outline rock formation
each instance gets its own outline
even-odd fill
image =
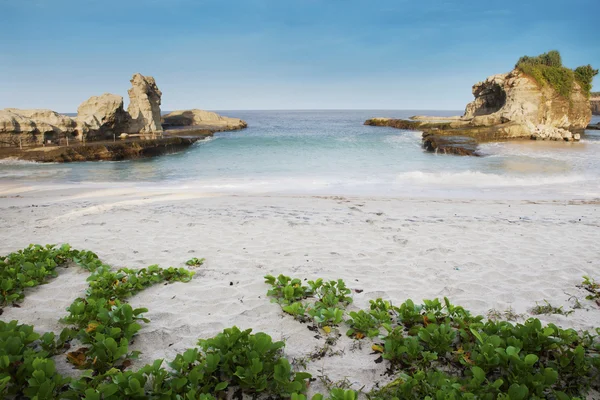
[[[83,102],[78,108],[78,113],[76,119],[48,110],[24,110],[11,108],[0,111],[0,147],[5,147],[37,145],[49,140],[56,144],[66,144],[67,137],[86,141],[112,139],[114,135],[118,136],[122,133],[153,135],[162,132],[160,112],[161,93],[152,77],[145,77],[138,73],[131,79],[132,87],[128,92],[130,97],[130,103],[127,113],[123,108],[123,98],[117,95],[106,93],[100,96],[94,96]]]
[[[76,132],[77,124],[72,118],[62,115],[50,110],[41,109],[23,110],[11,108],[0,110],[0,147],[22,146],[37,144],[41,144],[46,140],[55,140],[66,135],[72,135]]]
[[[161,116],[161,112],[160,108],[162,92],[159,90],[153,77],[146,77],[136,72],[131,80],[132,88],[128,90],[130,101],[127,112],[130,116],[130,120],[128,126],[128,133],[136,133],[151,134],[162,133]]]
[[[461,119],[471,126],[491,126],[509,123],[520,124],[535,137],[535,130],[541,130],[540,125],[550,128],[558,128],[570,131],[579,132],[586,127],[591,118],[587,94],[582,89],[578,83],[574,83],[573,88],[568,98],[563,97],[549,85],[540,87],[534,79],[516,69],[506,74],[495,75],[473,86],[473,93],[475,100],[467,105],[465,113]]]
[[[11,108],[0,110],[0,158],[15,157],[26,160],[45,162],[60,162],[106,160],[118,160],[145,157],[178,151],[215,132],[246,128],[246,122],[236,118],[222,117],[215,113],[199,110],[176,111],[165,116],[165,126],[176,128],[169,131],[171,137],[163,137],[163,132],[160,107],[162,94],[153,78],[136,73],[131,80],[132,87],[128,91],[130,102],[127,112],[123,107],[123,97],[107,93],[100,96],[92,96],[78,107],[77,116],[73,118],[48,110],[23,110]],[[41,144],[68,145],[70,146],[48,146],[39,149]],[[21,150],[20,145],[35,147]],[[139,141],[139,136],[149,140]]]
[[[162,117],[162,122],[163,128],[189,127],[193,127],[197,129],[205,129],[213,132],[242,129],[247,127],[247,123],[240,119],[221,116],[213,112],[196,109],[191,109],[193,110],[174,111]]]
[[[85,145],[79,144],[68,146],[52,146],[43,148],[39,147],[22,151],[18,148],[0,148],[0,158],[17,158],[31,161],[60,163],[82,161],[116,161],[149,157],[172,153],[186,149],[201,138],[165,137],[154,139],[142,140],[91,142]]]
[[[597,93],[592,93],[592,95],[590,99],[591,108],[592,110],[592,114],[596,115],[600,115],[600,92],[595,92]]]
[[[407,121],[381,118],[366,121],[364,125],[383,126],[390,126],[402,129],[423,130],[424,148],[430,151],[441,151],[454,154],[475,154],[476,143],[484,141],[526,139],[574,141],[580,139],[580,134],[590,122],[591,114],[588,96],[576,81],[568,97],[561,96],[551,85],[539,85],[535,79],[525,74],[519,68],[507,73],[492,76],[473,86],[473,94],[476,99],[467,105],[463,116],[449,118],[416,116]],[[464,148],[463,143],[469,144]]]
[[[129,121],[129,117],[123,107],[123,98],[117,95],[106,93],[100,96],[92,96],[78,107],[76,119],[79,133],[88,135],[91,132],[93,136],[102,136],[105,138],[112,138],[113,134],[118,135],[127,130],[127,125]]]

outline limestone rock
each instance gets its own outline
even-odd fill
[[[464,115],[460,117],[443,117],[415,116],[408,120],[377,118],[366,120],[365,125],[394,127],[399,129],[418,130],[423,131],[423,145],[426,150],[461,155],[476,155],[474,142],[525,139],[575,141],[580,140],[580,135],[591,120],[590,102],[587,95],[578,83],[574,82],[573,87],[568,96],[562,96],[549,84],[539,85],[535,79],[525,74],[519,68],[508,73],[490,76],[484,81],[473,85],[474,100],[466,106]]]
[[[18,146],[20,142],[24,145],[40,144],[45,140],[56,140],[67,134],[72,134],[76,132],[77,125],[74,119],[50,110],[42,109],[35,109],[27,110],[11,108],[0,110],[0,146]]]
[[[474,126],[490,126],[510,122],[522,124],[545,125],[566,130],[579,131],[585,128],[590,120],[591,116],[588,97],[576,82],[568,98],[562,97],[549,85],[540,87],[534,79],[516,69],[506,74],[494,75],[473,86],[473,93],[475,100],[467,105],[463,119]]]
[[[123,98],[117,95],[106,93],[100,96],[92,96],[78,107],[78,111],[76,120],[79,128],[79,132],[87,134],[91,136],[106,138],[114,134],[118,134],[127,129],[126,125],[129,119],[123,107]]]
[[[561,128],[557,128],[552,126],[540,124],[536,126],[530,126],[529,128],[532,133],[532,139],[539,140],[549,140],[558,141],[562,140],[567,141],[579,140],[579,134],[573,134],[569,131]]]
[[[75,121],[69,117],[50,110],[42,109],[33,109],[29,110],[8,108],[0,111],[0,130],[4,132],[25,133],[41,133],[45,132],[49,133],[53,132],[60,133],[74,130],[76,126]]]
[[[240,129],[247,127],[246,121],[236,118],[225,117],[213,112],[196,109],[184,110],[174,111],[164,116],[162,120],[163,123],[163,127],[181,127],[192,126],[197,128],[215,131],[233,130]]]
[[[128,133],[136,133],[153,134],[162,132],[161,119],[161,112],[160,108],[162,92],[159,90],[153,77],[142,75],[136,72],[131,80],[132,87],[128,91],[130,102],[127,110],[130,117],[128,125]]]
[[[592,114],[596,115],[600,115],[600,94],[596,93],[590,98],[591,110],[592,108]]]

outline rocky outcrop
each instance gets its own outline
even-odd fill
[[[77,124],[72,118],[62,115],[50,110],[40,109],[24,110],[12,108],[8,108],[0,111],[0,147],[18,146],[22,146],[41,144],[46,140],[56,140],[57,138],[75,134],[77,130]]]
[[[585,128],[591,119],[588,96],[582,89],[578,83],[574,83],[573,88],[568,98],[562,96],[550,85],[540,86],[534,79],[516,69],[506,74],[494,75],[473,86],[473,93],[475,100],[467,105],[462,120],[468,122],[472,126],[491,126],[511,122],[526,125],[532,124],[536,126],[542,125],[577,132]]]
[[[141,134],[152,137],[162,132],[160,106],[162,93],[158,88],[154,79],[137,73],[131,78],[132,87],[129,91],[130,102],[127,113],[123,107],[123,98],[117,95],[106,93],[100,96],[93,96],[79,105],[77,117],[73,118],[48,110],[24,110],[11,108],[0,110],[0,147],[6,147],[40,145],[49,141],[53,144],[66,144],[69,139],[73,140],[88,141],[113,139],[113,135],[118,136],[122,133]]]
[[[113,134],[118,135],[128,130],[127,126],[129,118],[123,107],[123,98],[117,95],[106,93],[100,96],[92,96],[78,107],[76,120],[78,127],[78,133],[85,135],[89,134],[96,137],[111,138]]]
[[[590,102],[592,113],[592,114],[596,115],[600,115],[600,94],[596,93],[590,98]]]
[[[186,147],[203,137],[211,136],[214,132],[246,128],[247,123],[239,119],[224,117],[212,112],[197,110],[176,111],[165,116],[165,126],[180,129],[169,129],[169,139],[162,142],[163,134],[160,105],[162,93],[158,88],[154,78],[136,73],[131,80],[132,87],[128,91],[130,103],[126,112],[123,107],[123,97],[108,93],[91,97],[79,106],[77,116],[73,118],[48,110],[28,110],[10,109],[0,110],[0,147],[5,157],[11,156],[28,160],[65,162],[70,161],[99,160],[117,160],[159,154]],[[47,146],[42,149],[30,147],[43,145]],[[148,140],[140,141],[139,136]]]
[[[187,148],[199,139],[195,138],[167,137],[158,139],[100,142],[91,142],[87,144],[78,144],[71,146],[36,148],[21,151],[17,148],[0,148],[0,158],[12,158],[40,162],[56,162],[60,163],[82,161],[118,161],[128,159],[135,159],[173,153]]]
[[[541,86],[531,77],[516,69],[506,74],[494,75],[472,86],[475,100],[467,105],[463,117],[434,117],[414,116],[410,121],[379,118],[366,121],[365,125],[382,126],[389,126],[397,128],[423,131],[424,147],[430,151],[438,151],[445,146],[447,153],[469,155],[477,153],[473,149],[474,144],[484,141],[511,140],[523,139],[572,141],[580,139],[580,134],[590,122],[591,114],[588,96],[576,81],[569,96],[563,97],[550,85]]]
[[[127,110],[130,117],[128,124],[128,133],[156,134],[163,131],[161,123],[161,112],[160,108],[162,92],[159,90],[153,77],[146,76],[136,73],[131,80],[132,87],[128,91],[130,102]]]
[[[166,129],[173,128],[190,127],[194,129],[185,129],[190,130],[216,132],[242,129],[247,127],[247,123],[241,119],[222,116],[213,112],[196,109],[186,110],[174,111],[162,117],[162,126]]]

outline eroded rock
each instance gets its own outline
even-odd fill
[[[163,116],[162,123],[164,128],[193,127],[199,130],[203,129],[214,132],[219,131],[243,129],[247,127],[247,123],[241,119],[222,116],[213,112],[196,109],[190,110],[181,110],[172,112]]]
[[[536,126],[543,125],[574,131],[584,130],[591,118],[588,96],[584,93],[579,84],[575,83],[568,98],[562,96],[553,88],[549,85],[540,87],[534,79],[516,69],[506,74],[494,75],[473,86],[474,101],[468,104],[461,120],[468,122],[473,126],[490,126],[510,122]]]
[[[162,92],[159,90],[153,77],[142,75],[136,72],[131,80],[132,87],[128,91],[130,102],[127,110],[130,117],[128,124],[128,133],[156,134],[163,131],[161,123],[161,112],[160,108]]]
[[[0,110],[0,146],[7,146],[5,147],[24,145],[41,144],[46,140],[55,140],[62,136],[76,133],[77,125],[76,121],[68,116],[62,115],[53,111],[44,109],[35,109],[27,110],[11,108]]]
[[[596,115],[600,115],[600,94],[596,93],[590,98],[590,103],[592,114]]]
[[[448,149],[445,153],[458,154],[476,154],[472,147],[478,142],[521,139],[577,141],[591,119],[590,103],[587,95],[576,81],[569,96],[562,96],[550,85],[541,86],[531,77],[516,69],[508,73],[495,75],[473,86],[474,101],[467,105],[463,117],[440,117],[416,116],[408,120],[377,118],[367,120],[364,125],[387,126],[402,129],[423,131],[423,145],[426,150],[440,152],[441,147]]]
[[[127,125],[129,118],[123,107],[123,98],[117,95],[106,93],[100,96],[92,96],[78,107],[78,111],[76,120],[79,128],[78,131],[82,134],[93,136],[101,136],[105,138],[110,138],[113,134],[119,135],[128,129]]]

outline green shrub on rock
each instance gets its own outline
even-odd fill
[[[589,65],[579,67],[574,70],[567,68],[562,65],[562,61],[559,51],[553,50],[535,57],[525,56],[521,57],[514,67],[534,78],[540,86],[544,86],[549,85],[553,88],[563,97],[568,99],[573,89],[575,82],[579,83],[584,93],[589,97],[592,86],[593,77],[598,74],[598,70],[594,69]]]

